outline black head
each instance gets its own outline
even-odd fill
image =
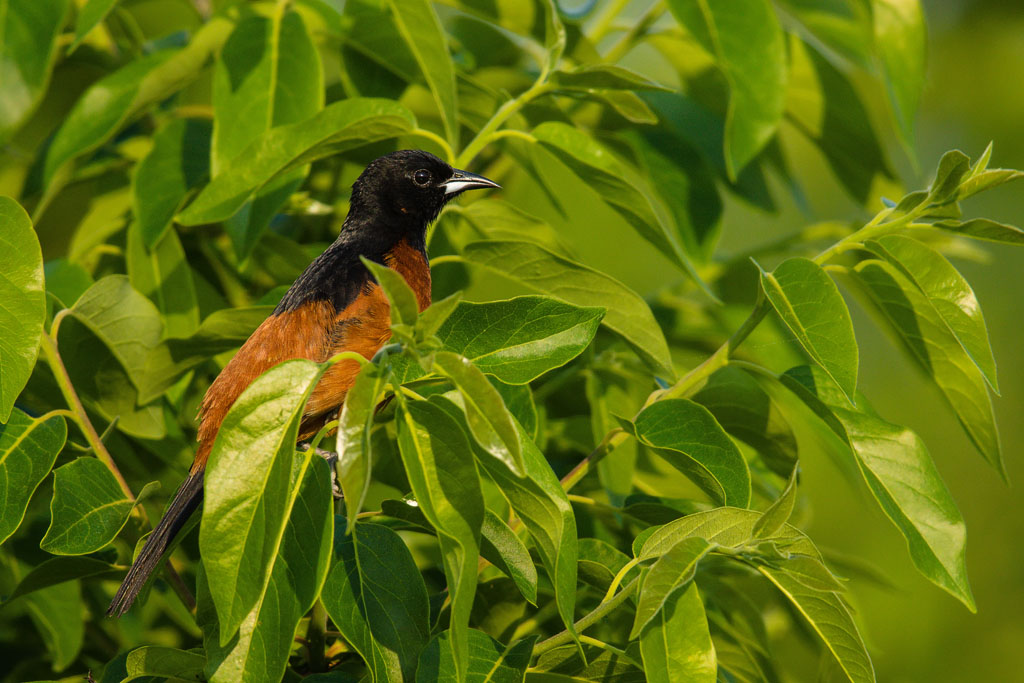
[[[453,168],[438,157],[421,150],[402,150],[385,155],[371,162],[353,185],[350,213],[351,219],[371,219],[382,218],[390,225],[400,225],[410,230],[424,229],[436,217],[447,202],[462,192],[471,189],[500,187],[487,178]]]

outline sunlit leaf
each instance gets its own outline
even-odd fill
[[[0,425],[0,545],[12,535],[21,524],[32,495],[48,474],[65,442],[67,430],[63,416],[53,416],[46,419],[33,419],[21,410],[13,409],[4,425]]]
[[[871,7],[874,23],[874,38],[882,63],[891,105],[900,135],[906,148],[913,148],[914,123],[925,80],[925,63],[926,31],[923,12],[918,0],[871,0]]]
[[[39,546],[52,554],[69,555],[81,555],[96,551],[110,543],[125,524],[135,502],[126,496],[108,467],[94,457],[81,457],[54,470],[54,494],[51,504],[51,523]]]
[[[691,681],[697,683],[712,683],[717,680],[717,665],[715,651],[709,631],[704,606],[696,584],[691,582],[683,591],[674,594],[648,624],[640,636],[640,647],[647,679],[653,683]]]

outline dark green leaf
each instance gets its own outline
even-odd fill
[[[645,301],[634,292],[613,278],[581,264],[561,257],[536,244],[516,241],[489,241],[469,243],[462,254],[467,260],[490,268],[533,289],[551,294],[577,306],[604,307],[607,311],[602,321],[608,328],[622,337],[655,372],[670,380],[675,376],[664,335]]]
[[[48,84],[58,41],[69,4],[68,0],[4,0],[0,14],[0,62],[5,65],[3,87],[0,87],[0,143],[6,143],[7,139],[34,110],[42,98]]]
[[[874,23],[875,44],[881,59],[890,101],[901,137],[905,146],[909,148],[913,146],[914,122],[925,80],[925,63],[926,31],[922,8],[917,0],[872,0],[871,4]]]
[[[940,160],[935,177],[929,189],[927,200],[932,203],[943,203],[955,195],[963,178],[970,171],[970,159],[962,152],[958,150],[952,150],[945,153]]]
[[[827,379],[813,367],[805,366],[787,371],[782,377],[783,382],[805,401],[850,448],[869,488],[886,514],[906,538],[914,564],[926,577],[959,599],[973,611],[974,605],[966,573],[965,554],[966,531],[963,519],[923,443],[915,433],[887,422],[867,411],[860,412],[850,409]],[[857,403],[867,402],[861,397]]]
[[[586,64],[567,70],[558,70],[551,74],[550,83],[559,90],[573,91],[580,90],[584,91],[605,90],[670,90],[640,74],[620,66],[600,64]]]
[[[910,354],[936,383],[953,409],[969,437],[986,460],[1006,478],[993,409],[983,375],[942,319],[933,304],[903,275],[894,267],[885,262],[870,260],[860,263],[853,272],[855,281],[861,284]]]
[[[810,589],[781,570],[760,566],[759,570],[786,596],[823,642],[846,676],[852,683],[873,682],[875,678],[872,664],[860,635],[847,607],[838,594]]]
[[[789,258],[769,273],[761,270],[761,284],[765,294],[773,307],[810,357],[824,369],[843,390],[852,402],[857,383],[858,365],[858,349],[849,312],[845,303],[834,283],[817,264],[805,258]]]
[[[310,464],[310,451],[296,456],[295,443],[304,404],[326,367],[304,360],[291,360],[276,366],[255,380],[234,403],[224,419],[210,454],[205,475],[205,492],[199,543],[220,631],[215,640],[221,646],[227,645],[243,623],[257,614],[266,597],[271,570],[284,542],[288,520],[296,509],[299,490]]]
[[[156,305],[162,316],[165,337],[186,337],[196,332],[199,325],[199,308],[192,273],[178,235],[174,230],[169,230],[152,246],[145,246],[140,224],[136,222],[129,226],[126,251],[126,263],[131,286],[137,291],[145,295]]]
[[[227,309],[214,312],[204,320],[194,334],[188,337],[166,339],[151,350],[147,357],[139,399],[141,403],[147,403],[167,390],[186,372],[210,358],[224,352],[238,348],[273,311],[273,306],[253,306],[234,309]]]
[[[51,666],[56,671],[63,671],[76,659],[83,645],[86,621],[82,617],[82,602],[81,588],[78,581],[68,581],[36,592],[25,599],[25,606],[29,616],[42,637],[49,655]]]
[[[447,39],[431,3],[426,0],[389,0],[396,26],[415,58],[421,72],[436,101],[446,139],[453,144],[457,141],[458,123],[454,66],[448,50]]]
[[[578,543],[579,551],[579,569],[580,579],[602,591],[606,591],[614,578],[630,559],[627,555],[604,541],[592,538],[581,538]],[[621,583],[627,583],[634,577],[634,573],[628,572]],[[633,572],[639,572],[638,568]]]
[[[641,442],[653,448],[673,466],[697,484],[717,503],[745,508],[750,502],[751,486],[749,470],[741,453],[707,409],[687,399],[668,399],[653,403],[642,411],[632,424],[631,429]]]
[[[784,36],[775,13],[768,0],[710,0],[699,3],[671,0],[668,5],[676,19],[699,41],[706,51],[714,56],[730,87],[730,93],[725,128],[725,159],[729,177],[734,180],[743,169],[764,147],[773,136],[783,113],[786,76],[786,54]]]
[[[604,314],[604,309],[595,307],[577,307],[551,298],[536,296],[524,296],[508,300],[482,303],[462,302],[436,333],[445,347],[467,358],[483,371],[511,384],[527,384],[550,370],[565,364],[581,353],[591,341]]]
[[[415,681],[422,683],[461,680],[483,683],[521,683],[530,662],[535,637],[526,638],[505,646],[481,631],[470,629],[468,633],[469,653],[469,663],[464,679],[459,679],[452,653],[451,631],[443,631],[434,637],[421,654]]]
[[[72,580],[96,576],[116,576],[119,571],[114,565],[92,557],[84,556],[58,556],[47,559],[27,573],[18,583],[10,595],[5,597],[2,604],[23,596],[45,588]]]
[[[67,429],[64,419],[58,415],[45,419],[33,419],[19,409],[14,409],[9,415],[6,424],[0,425],[0,545],[12,535],[21,524],[32,495],[50,471],[66,440]]]
[[[467,359],[454,353],[442,351],[436,353],[434,359],[435,368],[450,380],[458,390],[461,396],[471,434],[482,448],[518,475],[522,477],[524,467],[516,426],[498,390],[487,380],[486,376]]]
[[[698,564],[714,547],[705,540],[696,536],[682,540],[659,557],[649,570],[643,581],[637,605],[635,617],[629,638],[631,640],[639,636],[641,632],[658,614],[665,606],[667,601],[688,585],[694,577]]]
[[[651,683],[673,682],[714,683],[717,679],[717,661],[702,600],[696,584],[691,582],[683,591],[676,593],[648,624],[640,636],[640,647],[647,679]]]
[[[0,239],[0,299],[4,302],[0,310],[0,327],[4,332],[0,340],[0,421],[7,422],[16,398],[28,381],[37,357],[40,337],[46,316],[46,304],[41,249],[29,217],[18,203],[7,197],[0,197],[0,225],[4,226]]]
[[[48,261],[44,264],[44,273],[46,284],[46,292],[57,298],[64,307],[71,307],[77,300],[94,282],[92,276],[79,264],[61,258]]]
[[[466,435],[456,421],[434,403],[416,400],[404,402],[398,418],[398,438],[399,448],[413,492],[424,514],[438,533],[451,605],[450,631],[455,667],[459,680],[463,680],[469,664],[468,623],[476,586],[480,531],[484,516],[484,506],[478,474]]]
[[[225,644],[219,641],[220,627],[205,570],[200,570],[197,582],[197,621],[203,629],[207,662],[205,674],[212,683],[259,683],[282,680],[300,621],[320,594],[330,564],[333,527],[331,488],[329,470],[323,458],[311,452],[296,454],[296,461],[287,465],[293,476],[294,503],[290,510],[277,551],[266,559],[267,585],[251,609],[244,617],[237,632]],[[212,555],[204,554],[204,567]]]
[[[193,202],[177,218],[183,225],[195,225],[228,219],[268,183],[290,170],[361,145],[397,136],[414,127],[415,121],[411,113],[400,104],[378,99],[351,98],[331,104],[309,119],[300,122],[271,129],[252,142],[230,164],[230,169],[216,175]]]
[[[207,658],[201,653],[160,646],[144,646],[131,651],[127,656],[125,664],[128,677],[123,680],[127,681],[146,676],[166,677],[174,680],[197,681],[205,680],[203,673]]]
[[[779,497],[766,509],[753,528],[753,536],[758,539],[772,537],[787,523],[791,516],[796,502],[797,494],[797,479],[798,469],[794,467],[786,486]]]
[[[371,481],[372,465],[371,434],[374,416],[378,401],[381,397],[387,378],[377,365],[371,363],[363,366],[347,394],[340,414],[336,448],[339,455],[336,467],[338,479],[343,492],[350,531],[361,508]]]
[[[481,531],[481,555],[509,576],[527,601],[536,606],[537,594],[537,570],[527,548],[511,528],[499,517],[487,509]]]
[[[531,131],[537,140],[585,182],[614,210],[645,239],[707,291],[706,285],[701,281],[687,255],[683,250],[676,234],[660,219],[650,201],[637,184],[638,174],[624,165],[599,143],[581,130],[562,122],[544,122]]]
[[[634,413],[637,405],[643,405],[650,390],[649,378],[639,373],[633,373],[618,369],[603,371],[592,367],[585,375],[585,390],[590,409],[590,425],[594,445],[599,444],[610,431],[619,427],[616,416]],[[635,440],[627,440],[598,462],[598,477],[612,505],[620,506],[633,490],[635,467],[639,446]]]
[[[869,249],[896,267],[916,285],[934,307],[936,312],[984,375],[990,386],[998,392],[995,361],[993,357],[983,314],[974,292],[967,281],[941,253],[916,240],[899,235],[888,235],[866,243]]]
[[[205,180],[211,171],[209,165],[211,126],[207,120],[175,118],[170,121],[154,135],[152,149],[136,166],[132,179],[133,208],[138,232],[146,249],[153,249],[170,226],[173,218],[189,191]]]
[[[52,554],[65,555],[83,555],[101,549],[114,539],[126,522],[135,502],[127,497],[106,465],[92,457],[81,457],[54,470],[54,494],[51,503],[51,523],[39,546]]]
[[[322,598],[330,616],[348,642],[356,649],[378,681],[411,680],[420,653],[429,639],[429,604],[423,581],[409,551],[400,537],[393,531],[380,525],[357,523],[353,534],[336,539],[335,554],[337,559],[329,574],[322,593]]]
[[[824,3],[819,0],[776,0],[786,11],[800,21],[812,34],[826,45],[862,67],[871,68],[874,51],[872,19],[870,3],[863,0],[828,0]]]

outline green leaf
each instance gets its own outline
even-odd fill
[[[496,484],[516,515],[530,533],[554,590],[558,612],[567,629],[574,634],[574,616],[578,549],[575,517],[566,493],[542,453],[522,429],[518,426],[526,477],[518,477],[505,465],[480,450],[477,454],[477,460]],[[441,396],[432,396],[429,402],[460,422],[464,421],[463,413],[453,402]]]
[[[201,653],[160,646],[144,646],[131,651],[127,656],[125,664],[128,676],[124,680],[133,680],[140,677],[155,676],[178,680],[195,681],[203,680],[203,673],[207,658]]]
[[[295,462],[286,466],[293,474],[293,486],[297,491],[277,552],[266,558],[267,586],[251,610],[245,615],[237,633],[224,644],[219,641],[220,626],[205,569],[200,570],[197,581],[197,621],[203,629],[207,662],[205,673],[210,683],[252,683],[283,680],[294,642],[298,625],[320,594],[331,560],[331,542],[334,535],[330,475],[325,460],[313,452],[297,453]],[[204,555],[204,567],[208,564],[209,555]]]
[[[874,32],[875,44],[880,57],[890,102],[902,141],[907,148],[913,148],[914,122],[925,80],[925,68],[926,30],[922,8],[917,0],[872,0],[871,5],[874,22]]]
[[[187,337],[165,339],[148,353],[140,389],[139,402],[144,404],[159,396],[172,386],[186,372],[218,354],[238,348],[273,311],[273,306],[252,306],[233,309],[227,309],[216,311],[207,317],[193,334]]]
[[[465,357],[481,370],[508,384],[527,384],[545,373],[568,362],[580,354],[591,342],[604,315],[604,308],[575,306],[552,298],[537,296],[523,296],[507,300],[482,303],[461,302],[436,333],[446,348]]]
[[[412,490],[424,514],[438,533],[451,607],[450,636],[458,680],[463,680],[469,666],[468,623],[477,581],[477,559],[479,555],[479,538],[484,516],[484,505],[477,471],[470,446],[462,429],[447,413],[432,402],[403,400],[398,418],[398,444]]]
[[[725,125],[724,148],[727,172],[731,180],[735,180],[744,167],[760,152],[774,135],[783,113],[786,76],[786,54],[784,36],[775,13],[768,0],[706,0],[699,3],[671,0],[668,4],[674,16],[716,60],[718,66],[729,83],[730,93]]]
[[[92,457],[81,457],[54,470],[54,494],[50,505],[51,521],[39,547],[54,555],[83,555],[103,548],[115,538],[125,524],[135,502],[127,497],[106,465]]]
[[[415,680],[419,683],[462,680],[484,683],[521,683],[531,659],[535,637],[528,637],[506,645],[475,629],[470,629],[468,633],[469,663],[464,679],[457,678],[458,673],[452,653],[451,631],[442,631],[433,637],[421,655]]]
[[[516,426],[499,392],[469,360],[454,353],[443,351],[435,353],[434,364],[436,369],[454,384],[461,396],[471,434],[478,444],[491,455],[504,463],[517,475],[522,476],[524,467]]]
[[[46,303],[41,249],[30,219],[21,206],[11,198],[0,196],[0,225],[4,226],[0,239],[0,299],[4,302],[0,310],[0,328],[5,332],[0,337],[0,420],[5,423],[10,416],[15,400],[28,381],[37,358],[40,338],[46,316]]]
[[[322,591],[322,599],[329,615],[347,641],[361,656],[377,681],[394,681],[411,680],[421,652],[429,640],[430,632],[428,596],[421,576],[410,552],[396,532],[378,524],[356,523],[354,534],[336,537],[335,560]]]
[[[858,365],[858,349],[849,312],[845,303],[834,283],[818,265],[807,259],[796,257],[785,260],[770,273],[761,270],[761,285],[770,303],[810,357],[832,377],[852,402],[857,383]]]
[[[860,635],[847,607],[837,594],[810,589],[781,570],[761,566],[757,569],[772,582],[793,605],[822,640],[846,676],[852,683],[873,682],[875,678],[872,664]]]
[[[569,91],[627,90],[671,90],[640,74],[620,66],[607,64],[584,64],[567,70],[557,70],[551,74],[549,83],[558,90]]]
[[[861,263],[853,271],[854,280],[863,287],[910,354],[935,382],[956,414],[970,439],[985,459],[1005,478],[1006,476],[993,409],[983,375],[940,316],[935,307],[914,285],[894,267],[883,261],[869,260]]]
[[[992,354],[987,329],[981,308],[973,290],[967,281],[941,253],[914,239],[899,235],[888,235],[867,242],[866,246],[873,252],[893,265],[912,281],[933,306],[936,312],[981,371],[994,391],[998,392],[995,361]]]
[[[582,581],[591,585],[606,592],[614,578],[629,561],[628,556],[607,542],[592,538],[581,538],[578,543],[579,551],[579,574]],[[626,574],[621,583],[628,583],[641,569],[636,568]]]
[[[970,172],[970,159],[962,152],[958,150],[946,151],[941,158],[936,172],[936,176],[928,190],[927,201],[931,203],[940,203],[948,201],[955,196],[963,178]]]
[[[30,500],[38,487],[50,471],[66,440],[67,428],[63,417],[53,416],[46,419],[33,419],[19,409],[13,409],[4,425],[0,425],[0,545],[12,535],[21,524]]]
[[[829,0],[825,3],[818,0],[775,0],[787,12],[801,23],[817,38],[830,48],[861,66],[867,68],[871,68],[874,55],[873,29],[870,3],[860,0]]]
[[[794,467],[786,486],[779,497],[766,509],[753,528],[753,537],[759,539],[772,537],[790,520],[796,501],[798,468]]]
[[[128,275],[109,275],[98,281],[81,296],[70,310],[70,315],[82,323],[103,342],[120,363],[135,386],[140,387],[149,354],[160,341],[162,334],[162,324],[158,310],[151,302],[132,287]]]
[[[597,90],[592,92],[584,91],[587,98],[609,105],[619,114],[631,122],[647,125],[655,125],[659,119],[647,103],[634,92],[611,90]]]
[[[606,149],[586,133],[566,123],[550,121],[539,125],[531,132],[535,138],[587,184],[642,237],[654,246],[706,291],[707,287],[700,278],[682,247],[675,232],[660,219],[649,199],[636,183],[639,174],[625,166]]]
[[[664,608],[659,611],[640,635],[640,648],[647,680],[652,683],[673,682],[714,683],[717,679],[717,661],[702,600],[696,585],[691,582],[685,589],[670,598]]]
[[[637,294],[615,279],[581,264],[559,256],[540,246],[529,242],[497,240],[467,244],[463,252],[464,259],[492,269],[509,278],[578,306],[604,307],[607,311],[602,321],[608,328],[623,338],[650,368],[668,380],[674,380],[675,376],[664,335],[645,301]]]
[[[439,301],[434,302],[420,314],[416,322],[417,338],[425,341],[437,334],[439,329],[443,326],[455,311],[461,302],[462,292],[458,291],[453,294]]]
[[[326,367],[304,360],[291,360],[277,365],[255,380],[234,403],[224,419],[210,454],[205,474],[203,511],[199,543],[220,629],[217,643],[223,648],[265,599],[271,570],[282,546],[288,521],[296,507],[298,494],[304,473],[310,466],[309,458],[294,451],[304,404]]]
[[[368,362],[360,371],[347,394],[340,414],[336,448],[339,456],[336,468],[339,483],[343,491],[350,532],[362,505],[371,481],[372,467],[371,431],[378,401],[383,393],[387,378],[377,365]]]
[[[549,650],[539,655],[536,663],[527,673],[526,681],[541,683],[565,683],[571,681],[600,681],[610,683],[645,683],[646,678],[640,664],[641,657],[638,644],[631,644],[628,652],[607,648],[602,648],[586,643],[579,646],[571,644]]]
[[[418,315],[418,305],[416,296],[402,275],[393,269],[360,256],[362,262],[371,273],[378,284],[382,288],[388,299],[390,306],[392,324],[415,325]]]
[[[731,507],[721,507],[710,510],[690,514],[656,528],[644,538],[638,536],[637,540],[643,542],[634,544],[635,556],[642,561],[658,557],[684,538],[695,537],[703,538],[709,542],[726,547],[737,547],[748,543],[753,537],[753,530],[761,516],[761,512]],[[784,545],[790,553],[809,555],[820,559],[821,555],[807,536],[787,523],[772,537],[778,546]]]
[[[381,99],[353,98],[331,104],[309,119],[269,130],[253,141],[230,164],[230,169],[216,175],[195,200],[176,219],[184,225],[197,225],[225,220],[235,213],[262,188],[276,178],[293,169],[365,144],[397,136],[415,127],[415,121],[411,113],[399,104]]]
[[[509,526],[499,517],[489,510],[485,510],[485,516],[481,531],[481,555],[510,577],[525,599],[532,604],[537,605],[537,570],[528,550],[523,542]]]
[[[947,220],[937,222],[932,225],[937,228],[956,233],[963,236],[986,241],[1012,245],[1019,245],[1024,244],[1024,231],[1014,226],[983,218],[978,218],[965,221]]]
[[[642,411],[632,423],[623,421],[642,443],[656,449],[658,454],[702,489],[718,504],[745,507],[750,503],[751,489],[750,475],[746,462],[739,450],[726,434],[710,412],[702,406],[687,399],[667,399],[653,403]]]
[[[852,82],[823,55],[811,45],[792,34],[789,41],[790,71],[787,87],[786,112],[789,119],[819,147],[839,180],[856,200],[863,205],[873,198],[872,193],[877,177],[893,178],[884,150],[872,126],[870,117]]]
[[[189,191],[209,177],[209,168],[211,126],[207,120],[174,118],[153,135],[153,145],[148,154],[139,161],[132,176],[133,209],[138,231],[146,248],[152,250],[171,225],[173,218]]]
[[[529,385],[519,385],[505,384],[493,376],[488,378],[492,385],[497,389],[510,413],[523,428],[529,438],[536,440],[540,424],[538,409]]]
[[[447,40],[439,19],[430,2],[426,0],[389,0],[396,26],[415,58],[421,72],[437,104],[446,139],[454,145],[457,140],[458,127],[456,89],[454,65],[448,49]]]
[[[839,399],[838,392],[820,372],[808,366],[788,370],[782,377],[783,383],[797,394],[848,445],[869,488],[883,510],[905,537],[915,566],[930,580],[959,599],[974,612],[974,604],[967,577],[965,559],[966,528],[963,519],[923,443],[914,432],[887,422],[867,411],[856,412]],[[857,403],[866,403],[862,397]]]
[[[651,567],[644,578],[636,609],[635,618],[629,637],[630,641],[639,636],[641,632],[658,614],[664,607],[669,599],[691,582],[701,559],[714,548],[703,538],[691,537],[682,540],[662,555],[658,559]]]
[[[279,4],[270,17],[254,15],[242,19],[225,44],[216,63],[212,98],[214,110],[212,173],[217,174],[228,169],[230,163],[252,142],[272,127],[297,123],[313,116],[323,107],[324,93],[320,59],[312,40],[299,14]],[[273,182],[228,221],[225,227],[240,261],[248,257],[263,231],[306,174],[306,169],[298,168]]]
[[[80,583],[76,581],[68,581],[36,592],[25,599],[25,606],[28,614],[43,640],[47,650],[52,668],[56,671],[63,671],[74,662],[82,648],[84,637],[86,620],[82,618],[82,599]]]
[[[55,296],[65,308],[72,306],[77,300],[94,282],[92,276],[79,264],[60,258],[44,262],[44,275],[46,283],[46,293]]]
[[[129,121],[150,106],[160,102],[186,85],[199,75],[208,60],[222,45],[233,25],[232,21],[218,14],[205,23],[190,39],[186,47],[176,51],[163,50],[130,62],[125,66],[95,83],[79,98],[56,134],[47,152],[44,169],[44,181],[48,185],[57,171],[70,161],[95,149],[106,142]]]
[[[35,109],[46,91],[54,61],[58,36],[61,32],[69,4],[68,0],[3,0],[0,4],[0,62],[3,66],[3,86],[0,90],[0,143],[5,143]]]
[[[829,592],[841,592],[846,589],[821,560],[807,555],[793,555],[781,561],[774,560],[767,564],[774,568],[782,570],[789,576],[805,586],[814,590]]]
[[[164,325],[164,334],[168,337],[186,337],[196,332],[199,325],[199,308],[192,273],[179,237],[174,230],[169,230],[152,246],[145,246],[140,224],[136,222],[129,226],[127,238],[126,259],[130,283],[134,289],[148,297],[159,309]]]
[[[20,580],[15,588],[0,604],[5,604],[17,598],[67,581],[98,576],[116,576],[122,573],[116,566],[93,557],[83,556],[55,556],[44,561],[30,571]]]
[[[642,374],[629,372],[619,368],[604,370],[591,367],[584,377],[587,400],[590,407],[590,429],[594,445],[600,444],[610,431],[619,427],[616,415],[635,413],[636,405],[643,405],[650,391],[649,378]],[[598,477],[612,505],[621,506],[633,490],[636,460],[641,446],[634,440],[627,440],[598,462]]]
[[[88,0],[79,11],[76,19],[74,40],[68,49],[69,53],[75,50],[93,29],[100,24],[117,3],[119,0]]]
[[[989,169],[976,171],[972,169],[972,174],[962,182],[957,192],[956,199],[961,200],[978,193],[1017,179],[1024,178],[1024,172],[1011,169]]]
[[[775,402],[750,375],[738,367],[726,366],[713,374],[699,391],[691,399],[707,408],[726,432],[757,450],[765,464],[772,472],[784,477],[792,472],[797,459],[797,441],[792,429]]]

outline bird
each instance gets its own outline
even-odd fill
[[[491,179],[455,168],[433,154],[420,150],[400,150],[377,158],[368,165],[352,186],[349,211],[336,240],[301,273],[284,295],[270,316],[256,329],[210,385],[200,405],[196,455],[187,476],[125,576],[107,611],[108,616],[121,616],[128,611],[173,540],[202,502],[205,468],[219,428],[234,402],[257,377],[283,361],[300,358],[322,362],[343,351],[355,351],[370,360],[390,339],[390,304],[360,257],[382,264],[401,274],[415,294],[420,312],[431,304],[431,277],[426,247],[426,230],[449,201],[468,190],[501,187]],[[339,411],[361,365],[350,358],[333,364],[322,376],[305,405],[298,436],[300,442],[312,437]]]

